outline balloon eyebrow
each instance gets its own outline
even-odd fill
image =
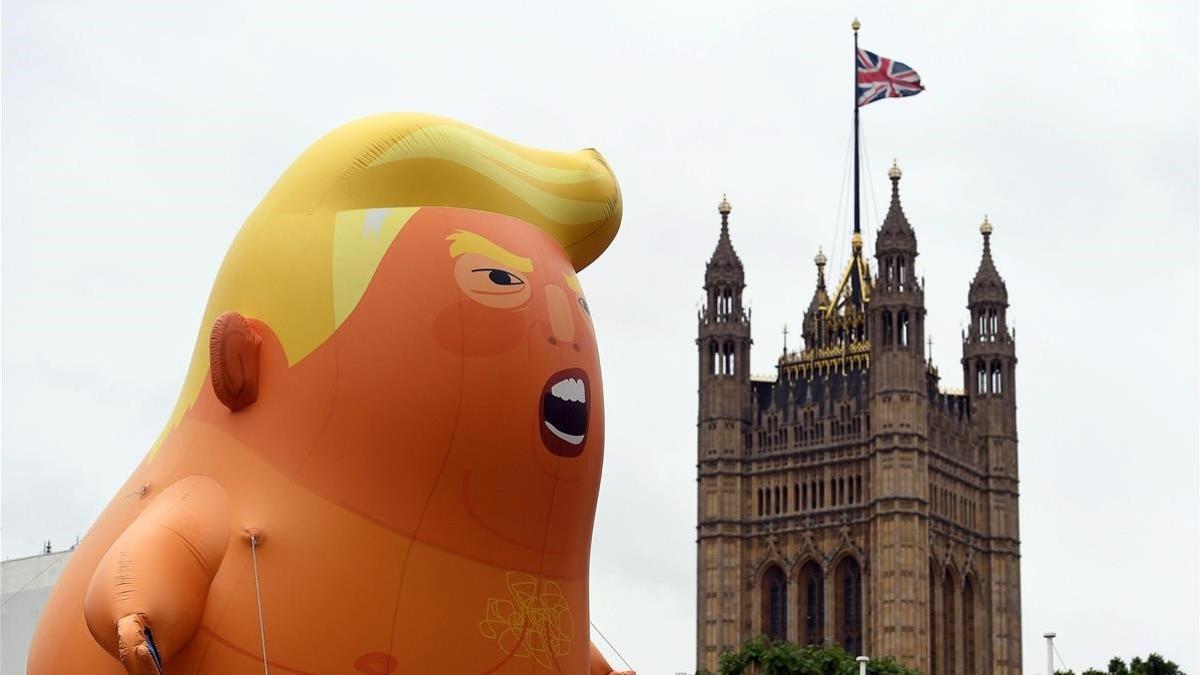
[[[486,256],[516,270],[527,273],[533,271],[533,265],[531,260],[513,253],[484,237],[478,234],[463,230],[459,230],[447,236],[446,240],[451,242],[449,252],[451,257],[455,258],[466,253],[474,253]]]

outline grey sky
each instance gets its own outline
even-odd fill
[[[835,220],[850,128],[852,51],[848,23],[858,13],[863,47],[914,66],[929,89],[918,97],[875,103],[862,111],[874,198],[866,198],[866,229],[873,232],[886,205],[886,167],[897,156],[905,209],[918,234],[935,359],[948,386],[961,387],[958,342],[968,284],[978,263],[982,215],[992,217],[995,260],[1008,285],[1017,332],[1025,671],[1044,671],[1042,631],[1056,629],[1065,664],[1077,670],[1155,649],[1195,673],[1200,667],[1198,359],[1198,132],[1197,11],[1195,2],[948,3],[765,3],[650,2],[400,3],[73,3],[12,0],[3,9],[3,431],[3,556],[30,555],[48,537],[61,547],[81,535],[157,436],[177,396],[201,312],[221,257],[242,221],[286,166],[316,137],[357,116],[396,109],[447,114],[519,142],[545,148],[598,147],[611,162],[624,189],[625,223],[611,250],[583,275],[600,340],[608,415],[607,462],[593,545],[593,620],[643,674],[669,673],[694,668],[696,310],[704,266],[718,235],[716,203],[728,191],[733,240],[747,268],[755,335],[754,371],[772,373],[785,321],[797,326],[814,284],[813,254],[820,245],[840,269],[848,243],[846,224]]]

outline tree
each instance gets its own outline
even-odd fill
[[[854,656],[847,653],[839,646],[813,646],[801,647],[789,642],[771,642],[764,638],[757,638],[747,642],[736,652],[724,652],[719,659],[719,675],[858,675],[858,666]],[[868,665],[868,675],[921,675],[920,671],[904,667],[891,658],[873,659]]]
[[[1166,660],[1160,654],[1152,653],[1144,660],[1139,657],[1134,657],[1128,665],[1119,657],[1112,658],[1107,665],[1107,670],[1090,669],[1083,671],[1081,675],[1185,675],[1174,662]],[[1073,675],[1073,671],[1067,670],[1065,671],[1055,671],[1055,675]]]

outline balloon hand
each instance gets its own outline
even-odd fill
[[[150,628],[144,616],[140,614],[133,614],[120,618],[117,623],[118,655],[127,672],[133,675],[162,675],[161,658]]]

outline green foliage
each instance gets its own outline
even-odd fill
[[[1185,675],[1174,662],[1166,660],[1160,655],[1152,652],[1145,660],[1135,656],[1128,665],[1119,657],[1112,658],[1107,665],[1107,670],[1090,669],[1083,671],[1081,675]],[[1055,675],[1074,675],[1072,671],[1055,671]]]
[[[800,647],[792,643],[784,642],[773,643],[764,638],[758,638],[746,642],[737,652],[724,652],[719,659],[719,675],[858,675],[858,665],[854,657],[838,646],[823,647],[819,646]],[[922,675],[919,671],[904,667],[891,658],[872,659],[868,666],[868,675]]]

